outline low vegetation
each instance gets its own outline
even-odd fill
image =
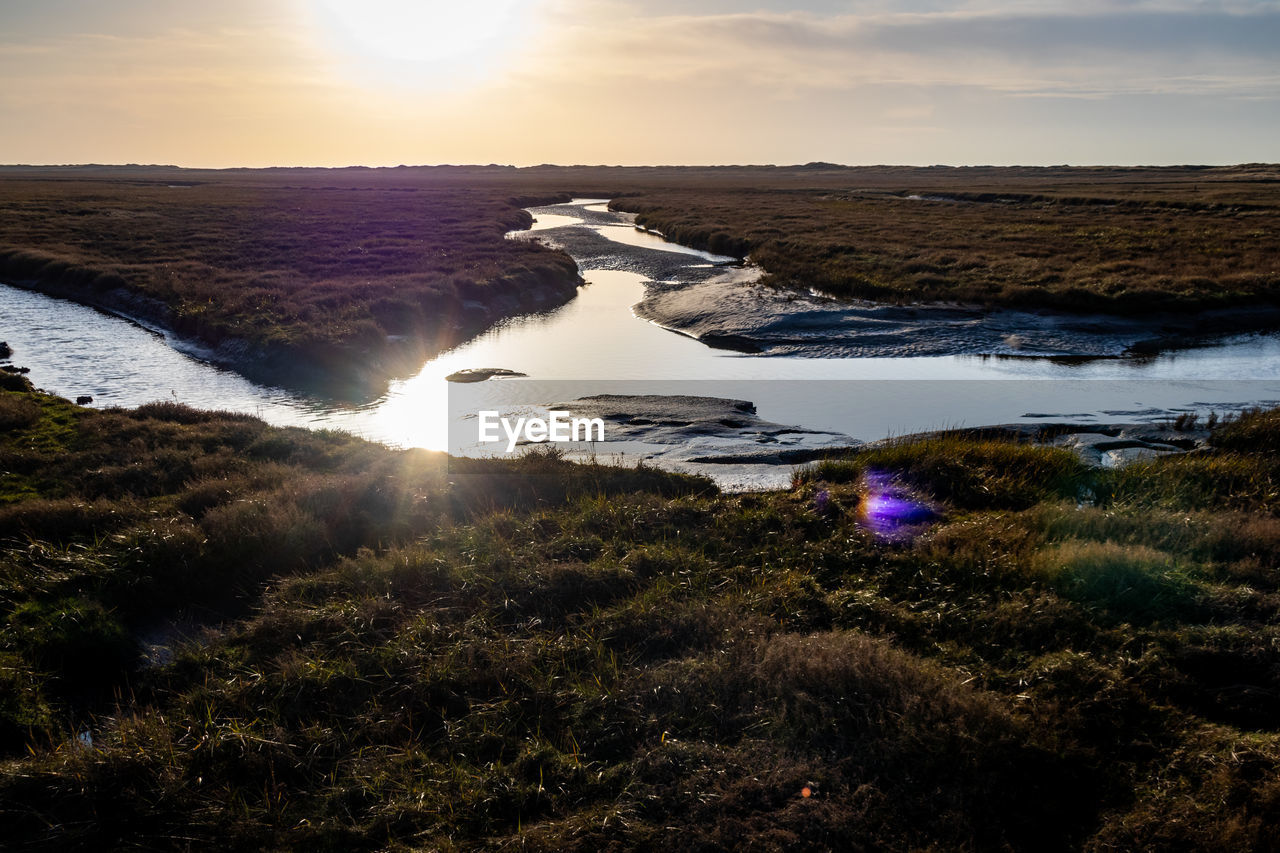
[[[822,186],[806,189],[676,187],[648,190],[614,201],[615,208],[639,214],[637,221],[681,243],[737,256],[751,255],[778,285],[885,302],[942,301],[1129,314],[1280,304],[1280,199],[1274,166],[1246,166],[1215,169],[933,169],[889,171],[851,170],[842,184],[827,178]]]
[[[603,167],[194,170],[159,167],[0,168],[0,280],[34,283],[49,292],[127,312],[204,341],[254,378],[357,396],[379,391],[388,377],[414,370],[422,360],[513,314],[549,307],[571,298],[579,281],[573,259],[532,242],[504,240],[503,234],[530,222],[520,207],[584,196],[607,198],[674,240],[719,252],[753,257],[779,286],[891,301],[954,301],[1129,313],[1277,304],[1280,201],[1276,166],[1140,168],[849,168],[817,163],[794,167],[630,168]],[[1273,324],[1269,313],[1226,320],[1226,328]]]
[[[704,481],[648,471],[569,465],[545,453],[513,463],[455,461],[381,448],[344,435],[270,428],[251,418],[158,404],[131,411],[92,411],[22,389],[0,394],[0,750],[0,827],[10,849],[194,848],[626,850],[1272,849],[1280,801],[1280,506],[1279,415],[1259,412],[1216,429],[1214,449],[1107,472],[1084,467],[1063,451],[971,437],[901,442],[807,469],[787,492],[720,496]],[[880,536],[864,522],[877,489],[930,509],[893,537]]]
[[[46,291],[139,316],[218,348],[241,371],[258,379],[297,385],[327,384],[337,392],[375,391],[391,375],[414,370],[426,358],[509,315],[559,304],[572,297],[580,280],[573,259],[532,242],[505,240],[504,232],[528,226],[530,219],[507,190],[394,180],[394,175],[358,180],[345,173],[214,173],[199,181],[178,170],[166,175],[102,174],[73,170],[35,179],[23,171],[0,174],[0,281],[33,283]],[[555,192],[539,199],[557,201]]]

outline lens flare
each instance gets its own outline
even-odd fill
[[[893,478],[885,472],[869,471],[864,474],[864,491],[859,506],[859,517],[862,524],[883,540],[898,541],[913,537],[920,526],[934,520],[938,514],[927,504],[912,498],[894,482]]]

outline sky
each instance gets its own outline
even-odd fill
[[[1221,164],[1280,161],[1280,0],[1009,0],[816,0],[737,2],[731,0],[340,0],[2,0],[0,24],[0,163],[162,163],[198,167],[472,163],[657,165],[834,162],[850,164]]]

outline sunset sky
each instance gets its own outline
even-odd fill
[[[806,0],[467,0],[458,4],[393,0],[121,0],[44,0],[0,5],[0,163],[172,163],[186,166],[483,163],[537,164],[796,163],[818,160],[855,164],[1124,164],[1227,163],[1280,160],[1280,3],[1243,0],[954,1]]]

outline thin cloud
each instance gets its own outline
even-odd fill
[[[1003,92],[1089,95],[1171,92],[1257,96],[1274,87],[1280,78],[1280,11],[1246,4],[1208,10],[1197,4],[1093,4],[1068,13],[1032,3],[1009,13],[982,8],[890,14],[821,16],[808,12],[707,15],[654,15],[641,8],[591,2],[541,66],[548,77],[594,74],[614,80],[636,76],[675,82],[741,82],[780,88],[837,88],[869,84],[954,85],[977,86]]]
[[[483,79],[441,75],[440,86],[413,90],[353,57],[342,58],[314,32],[301,0],[256,0],[211,0],[198,10],[158,0],[132,1],[73,20],[20,25],[35,13],[0,11],[0,124],[0,162],[148,161],[199,164],[486,162],[803,162],[817,158],[850,162],[1221,162],[1266,159],[1279,132],[1280,14],[1274,3],[1087,0],[1081,2],[822,0],[798,9],[784,0],[756,0],[759,11],[744,13],[736,0],[532,0],[546,38],[532,32]]]

